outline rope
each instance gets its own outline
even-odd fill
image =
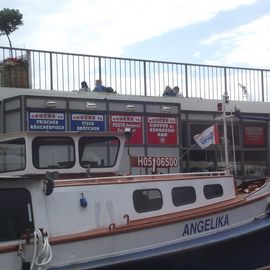
[[[46,269],[46,265],[51,261],[52,257],[52,252],[51,247],[49,243],[48,236],[47,236],[43,234],[42,233],[40,229],[34,232],[34,247],[32,261],[30,270],[41,270]]]

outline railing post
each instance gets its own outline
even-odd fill
[[[147,96],[147,90],[146,75],[146,61],[143,61],[143,65],[144,71],[143,70],[144,78],[144,95]]]
[[[261,70],[261,80],[262,94],[262,102],[266,101],[265,100],[264,95],[264,79],[263,74],[264,76],[263,70]]]
[[[189,95],[188,94],[188,77],[187,64],[183,65],[185,66],[185,78],[186,92],[186,97],[187,99]]]
[[[99,65],[98,70],[99,74],[99,78],[97,79],[102,80],[101,75],[101,57],[98,57],[98,61]]]
[[[28,65],[27,69],[29,70],[27,70],[28,74],[28,85],[31,90],[32,88],[32,69],[31,56],[31,52],[28,50],[26,50],[26,58]]]
[[[224,91],[224,95],[227,96],[228,96],[227,83],[227,71],[225,66],[224,68],[224,89],[225,87]],[[223,93],[222,94],[223,96]]]
[[[49,53],[50,57],[50,90],[53,90],[53,69],[52,56],[52,52]]]

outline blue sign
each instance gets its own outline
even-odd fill
[[[72,113],[71,116],[71,131],[81,131],[96,132],[105,131],[105,118],[103,114],[90,114],[76,113]]]
[[[65,131],[66,129],[65,113],[43,112],[29,112],[28,115],[28,130],[31,131]]]

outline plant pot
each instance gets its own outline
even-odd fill
[[[27,66],[20,65],[17,65],[13,66],[0,66],[0,86],[3,87],[23,88],[29,88],[29,81],[28,70]]]

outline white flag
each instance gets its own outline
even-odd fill
[[[217,126],[215,125],[213,125],[208,128],[201,133],[193,136],[194,139],[201,148],[203,149],[207,147],[212,144],[219,144],[219,139]]]

